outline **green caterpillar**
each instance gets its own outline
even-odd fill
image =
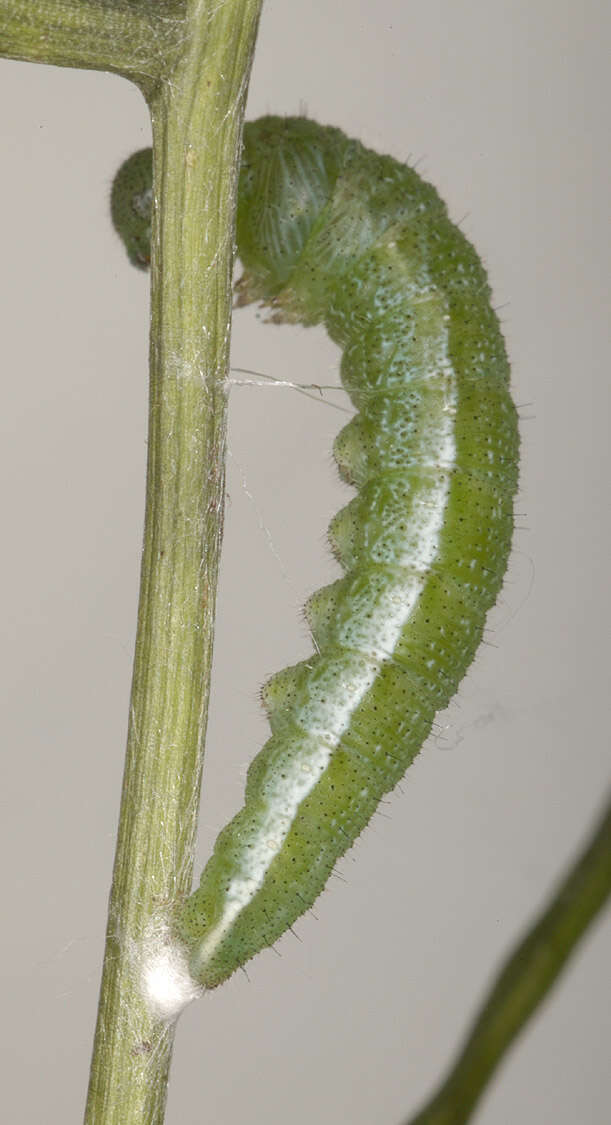
[[[345,576],[311,596],[305,609],[317,653],[272,677],[261,691],[273,734],[248,770],[245,805],[221,833],[197,888],[182,910],[177,928],[188,949],[192,976],[206,987],[215,987],[260,950],[272,944],[317,898],[337,861],[367,824],[382,797],[398,782],[426,739],[435,715],[452,698],[480,643],[486,615],[498,596],[510,554],[519,447],[516,411],[509,393],[509,367],[484,268],[472,246],[450,221],[438,193],[409,167],[367,149],[339,131],[302,118],[265,117],[245,125],[237,219],[237,249],[246,271],[238,285],[239,303],[259,301],[272,306],[276,320],[322,324],[343,350],[341,378],[358,412],[336,439],[334,452],[342,477],[357,489],[357,495],[332,521],[328,537]],[[113,219],[133,263],[145,268],[150,254],[151,153],[138,152],[119,169],[112,193]]]

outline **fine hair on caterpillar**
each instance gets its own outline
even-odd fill
[[[435,715],[451,701],[481,641],[486,615],[499,595],[511,547],[519,439],[504,343],[483,265],[434,189],[410,167],[367,149],[338,130],[301,118],[265,117],[246,124],[238,193],[236,244],[245,272],[236,287],[238,305],[258,301],[272,309],[274,321],[323,325],[342,351],[340,378],[357,412],[336,437],[333,452],[342,478],[356,490],[354,498],[331,520],[328,540],[345,575],[311,596],[304,609],[316,651],[308,659],[273,676],[261,689],[272,735],[249,767],[244,807],[221,832],[195,892],[183,906],[176,923],[195,980],[208,988],[216,986],[263,948],[272,945],[318,897],[336,863],[367,824],[385,794],[397,784],[429,734]],[[126,160],[112,186],[112,216],[132,262],[145,269],[150,257],[151,153],[145,149]]]

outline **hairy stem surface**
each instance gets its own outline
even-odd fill
[[[475,1021],[457,1061],[434,1098],[410,1121],[408,1125],[461,1125],[468,1120],[498,1065],[531,1016],[548,993],[586,930],[606,902],[611,892],[611,804],[609,804],[589,843],[559,887],[548,906],[504,965]]]
[[[15,59],[63,66],[114,71],[132,79],[145,89],[161,78],[170,58],[174,56],[183,34],[186,0],[0,0],[0,55]]]
[[[190,889],[211,662],[215,595],[223,513],[226,396],[236,175],[243,108],[261,0],[192,0],[187,5],[183,54],[148,98],[153,121],[154,201],[151,306],[149,450],[144,550],[128,742],[99,1009],[85,1122],[89,1125],[162,1125],[175,1017],[190,992],[168,929],[172,907]]]

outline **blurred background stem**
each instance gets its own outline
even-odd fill
[[[455,1064],[432,1099],[407,1125],[460,1125],[469,1119],[497,1067],[534,1012],[548,994],[586,930],[608,900],[611,889],[611,801],[586,847],[560,885],[549,904],[505,963],[494,983],[475,1021]]]

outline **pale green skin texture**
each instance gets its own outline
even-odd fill
[[[487,611],[497,599],[510,553],[518,455],[517,418],[509,390],[509,368],[484,269],[475,251],[449,219],[437,192],[411,169],[309,119],[265,117],[245,126],[236,240],[245,273],[239,285],[239,304],[257,300],[273,305],[277,320],[322,323],[343,350],[341,376],[359,413],[338,436],[334,450],[341,474],[359,493],[332,521],[329,540],[346,576],[313,596],[305,609],[318,653],[307,661],[279,673],[262,690],[273,734],[249,768],[244,807],[220,834],[198,888],[183,907],[177,926],[191,953],[191,973],[206,987],[215,987],[260,950],[276,941],[320,894],[336,862],[367,824],[382,798],[400,780],[429,733],[435,714],[451,700],[480,643]],[[134,209],[124,204],[112,214],[133,261],[142,255],[143,221],[133,222]],[[141,197],[151,168],[142,152],[134,156],[126,179]]]

